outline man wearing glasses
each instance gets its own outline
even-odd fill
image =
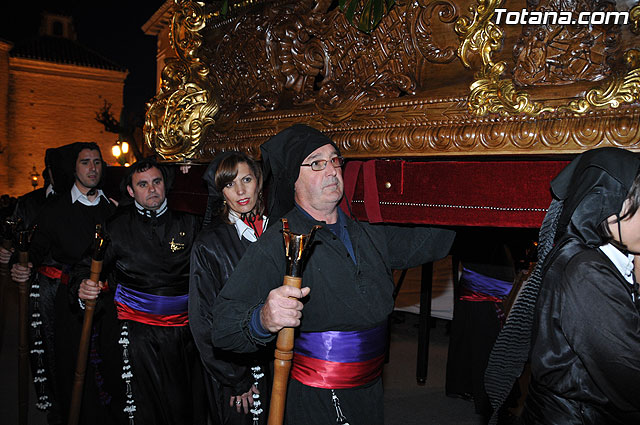
[[[255,351],[273,341],[278,331],[284,327],[298,327],[285,413],[285,423],[311,425],[333,423],[377,425],[384,423],[381,374],[387,343],[386,322],[394,306],[392,269],[410,268],[446,256],[453,241],[454,233],[448,230],[424,227],[412,228],[362,223],[348,216],[338,207],[343,195],[342,158],[335,143],[317,130],[304,125],[296,125],[282,131],[261,146],[269,192],[268,197],[270,223],[285,216],[293,233],[307,234],[314,225],[320,225],[304,268],[302,289],[282,285],[286,263],[280,224],[271,226],[259,240],[249,248],[218,297],[214,306],[212,335],[216,346],[240,352]]]

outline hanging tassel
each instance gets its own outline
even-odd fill
[[[349,425],[346,418],[343,413],[340,406],[340,401],[338,397],[333,389],[331,389],[332,399],[333,404],[336,411],[336,423],[343,425]]]
[[[128,335],[128,325],[125,320],[122,325],[121,334],[121,338],[118,340],[123,349],[123,360],[122,377],[126,385],[126,404],[123,410],[128,416],[129,420],[129,425],[134,425],[134,413],[136,408],[131,385],[131,380],[133,376],[130,363],[129,365],[128,347],[129,343]]]
[[[40,296],[39,291],[39,280],[36,276],[32,284],[29,296],[32,299],[33,307],[30,326],[34,329],[34,338],[33,347],[29,353],[36,356],[37,367],[33,376],[33,381],[36,386],[36,390],[38,399],[35,404],[37,409],[44,411],[50,408],[52,405],[46,393],[47,380],[44,356],[44,346],[42,338],[42,326],[41,315],[39,311],[39,300]]]
[[[253,403],[252,408],[250,411],[253,416],[253,425],[259,425],[259,420],[260,414],[264,411],[261,407],[260,394],[253,394]],[[257,389],[259,381],[264,375],[261,370],[261,366],[255,366],[251,368],[251,369],[254,380],[254,385]]]

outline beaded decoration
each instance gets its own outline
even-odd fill
[[[250,411],[253,416],[253,425],[259,425],[259,417],[263,410],[261,407],[260,395],[255,393],[252,395],[253,399],[253,405]],[[260,366],[255,366],[251,368],[251,369],[254,380],[254,386],[258,389],[258,384],[260,379],[265,376],[262,371]]]
[[[30,325],[33,329],[33,336],[34,340],[32,349],[30,351],[31,354],[36,356],[36,369],[34,373],[33,380],[35,385],[38,398],[35,406],[40,410],[46,410],[53,405],[49,400],[48,396],[45,391],[47,379],[46,375],[44,353],[44,343],[42,337],[42,324],[41,315],[39,311],[39,304],[40,292],[39,277],[37,274],[31,286],[29,297],[32,299],[32,308],[31,321]]]
[[[129,425],[134,425],[134,413],[136,408],[131,385],[131,380],[133,376],[129,359],[128,348],[130,342],[128,338],[128,323],[124,320],[121,330],[121,336],[118,343],[122,346],[123,352],[123,359],[122,378],[125,382],[126,386],[126,403],[123,411],[128,415],[129,421]]]
[[[336,423],[338,424],[345,425],[349,425],[346,418],[341,410],[340,401],[337,395],[334,390],[335,389],[331,389],[332,401],[334,405],[334,407],[336,411]]]

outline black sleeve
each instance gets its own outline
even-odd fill
[[[578,264],[570,263],[566,269],[560,289],[561,305],[560,319],[562,331],[570,346],[578,356],[591,377],[598,387],[615,406],[625,411],[640,410],[640,352],[640,317],[632,299],[630,285],[615,276],[611,266],[602,261],[591,261]]]
[[[276,333],[264,339],[257,338],[249,331],[249,324],[253,311],[265,301],[270,291],[282,284],[284,273],[285,262],[283,249],[274,249],[275,246],[281,247],[281,235],[277,232],[264,234],[256,243],[251,244],[217,298],[213,307],[213,343],[217,346],[227,350],[241,353],[254,352],[275,338]],[[272,240],[271,239],[277,239],[277,243]]]
[[[438,260],[445,257],[449,252],[455,237],[455,232],[447,229],[437,228],[422,226],[410,227],[385,225],[384,228],[386,234],[387,246],[389,257],[389,262],[392,269],[406,269],[416,267],[422,264]]]
[[[225,249],[218,243],[204,243],[200,238],[194,243],[191,255],[189,293],[189,324],[203,363],[210,374],[223,385],[234,389],[235,394],[245,393],[251,387],[253,380],[249,366],[237,355],[215,348],[212,340],[213,324],[213,305],[223,283],[219,265],[214,250]]]

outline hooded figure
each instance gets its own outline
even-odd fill
[[[565,424],[619,424],[640,423],[640,356],[640,318],[637,305],[638,289],[632,274],[633,256],[624,244],[625,233],[619,231],[621,243],[613,239],[611,228],[620,229],[620,222],[634,216],[638,201],[640,159],[636,154],[619,148],[599,148],[582,154],[569,164],[551,183],[553,200],[540,230],[538,262],[528,281],[524,284],[492,352],[485,376],[485,385],[495,412],[500,408],[528,359],[531,363],[532,378],[523,416],[525,424],[561,423]],[[628,198],[632,207],[622,213],[623,205]],[[493,423],[498,419],[494,412]]]
[[[63,193],[71,189],[75,181],[76,162],[80,152],[85,149],[90,149],[100,152],[100,147],[95,142],[76,142],[56,148],[51,154],[52,163],[51,164],[51,170],[53,179],[54,189],[56,193]],[[106,177],[106,166],[103,166],[100,181],[97,187],[98,189],[102,187]],[[99,157],[102,158],[101,152]]]
[[[299,176],[300,166],[308,155],[317,149],[327,144],[333,145],[339,155],[339,150],[336,144],[328,137],[314,128],[303,124],[296,124],[282,131],[260,146],[264,167],[264,181],[269,183],[268,190],[268,205],[267,212],[272,222],[281,219],[294,205],[295,183]]]
[[[261,169],[251,158],[241,152],[229,151],[218,154],[209,165],[203,176],[207,184],[209,196],[202,229],[193,245],[191,256],[191,269],[189,287],[189,325],[207,373],[205,377],[210,418],[213,424],[236,425],[265,424],[270,391],[269,372],[270,353],[263,351],[253,355],[241,355],[217,349],[212,342],[212,305],[248,247],[259,238],[268,221],[262,214],[261,187]],[[231,212],[232,201],[228,202],[222,192],[228,185],[233,192],[238,184],[245,184],[239,192],[241,197],[248,199],[247,208],[252,210],[244,213]],[[241,174],[241,164],[246,164],[251,175]]]

